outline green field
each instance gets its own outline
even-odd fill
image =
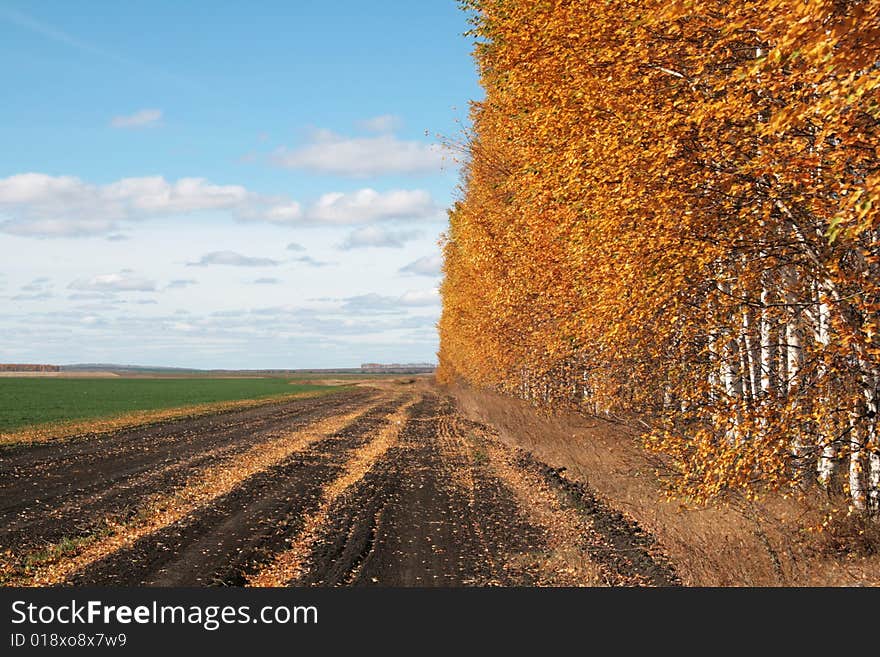
[[[294,393],[329,390],[327,386],[307,384],[290,384],[287,378],[193,378],[161,379],[139,378],[80,379],[46,378],[0,378],[0,432],[31,425],[72,420],[84,420],[114,416],[136,411],[146,411],[188,406],[206,403],[265,398]]]

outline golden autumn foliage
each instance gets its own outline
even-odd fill
[[[472,0],[463,3],[474,14],[475,56],[487,98],[472,107],[473,128],[462,198],[451,211],[445,249],[440,377],[464,380],[550,405],[575,405],[593,413],[638,413],[651,424],[647,444],[668,456],[680,474],[674,491],[700,501],[734,490],[751,495],[765,488],[822,486],[847,490],[855,509],[877,512],[880,507],[880,442],[876,418],[880,387],[880,2],[847,0],[684,1]]]

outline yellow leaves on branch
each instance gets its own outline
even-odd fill
[[[850,0],[681,1],[471,0],[463,4],[475,12],[476,59],[487,98],[473,105],[473,137],[462,198],[452,210],[445,244],[440,377],[464,380],[550,405],[573,405],[595,413],[639,413],[652,419],[648,445],[669,456],[681,474],[673,486],[678,493],[702,500],[729,492],[800,484],[850,455],[877,453],[880,301],[880,185],[880,2]]]

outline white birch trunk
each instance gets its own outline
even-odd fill
[[[830,343],[830,308],[821,298],[821,291],[818,291],[818,305],[816,314],[815,341],[820,351],[818,355],[817,378],[820,385],[825,384],[823,380],[827,375],[827,370],[824,360],[824,353]],[[837,464],[838,449],[833,435],[824,434],[820,425],[819,438],[819,456],[817,464],[817,481],[824,488],[828,487],[834,475]],[[827,399],[823,396],[821,403],[822,407],[826,405]]]
[[[862,385],[864,404],[864,415],[866,419],[864,432],[860,435],[861,455],[860,464],[864,473],[862,496],[867,498],[867,505],[863,505],[862,510],[866,506],[872,513],[876,513],[880,508],[880,454],[877,449],[880,445],[880,437],[877,433],[878,421],[878,394],[880,394],[880,371],[871,364],[863,350],[859,349],[858,355],[860,367],[862,371]],[[864,467],[867,461],[867,468]]]
[[[717,327],[711,326],[708,338],[709,364],[708,381],[710,392],[710,399],[714,401],[717,397],[717,392],[719,385],[719,375],[720,361],[717,344],[718,340],[716,335]]]
[[[745,308],[743,311],[743,327],[745,351],[747,357],[750,393],[753,400],[757,400],[760,396],[762,383],[761,381],[760,338],[756,338],[755,334],[753,314],[751,309]]]
[[[850,422],[850,435],[849,484],[851,505],[855,510],[864,511],[866,507],[866,494],[863,473],[863,460],[862,440],[860,422],[860,414],[856,412],[851,415]]]
[[[749,400],[753,399],[753,391],[751,373],[751,361],[749,355],[749,350],[747,341],[745,335],[741,335],[737,346],[740,357],[739,367],[741,384],[743,392],[743,398]]]
[[[792,409],[796,409],[798,405],[797,396],[800,390],[800,374],[803,363],[802,332],[799,326],[797,317],[792,317],[786,325],[786,340],[787,346],[786,361],[788,380],[788,393]],[[808,449],[807,440],[804,434],[804,426],[797,425],[793,428],[795,432],[791,444],[792,455],[795,460],[795,477],[803,481],[807,474],[805,461]]]
[[[787,352],[786,331],[785,326],[779,326],[777,331],[776,340],[777,347],[776,354],[776,385],[778,393],[783,397],[788,396],[788,373],[786,356]]]
[[[785,331],[786,349],[785,356],[787,372],[787,381],[788,395],[792,410],[796,410],[798,405],[797,397],[801,388],[800,378],[804,363],[802,317],[797,305],[799,300],[796,291],[797,278],[794,271],[788,270],[786,278],[786,289],[785,294],[786,302],[790,307],[789,311],[791,315],[786,324]],[[794,458],[796,478],[803,482],[807,476],[806,459],[809,449],[808,440],[804,434],[805,426],[798,425],[793,428],[795,433],[791,441],[791,451]]]
[[[878,410],[877,395],[877,385],[878,381],[876,376],[867,376],[868,380],[873,384],[871,390],[865,390],[867,414],[869,418],[864,443],[866,447],[867,473],[867,484],[868,510],[875,515],[880,509],[880,453],[878,449],[880,445],[880,438],[877,434],[877,414]]]
[[[760,324],[760,364],[761,374],[760,389],[763,396],[769,396],[773,391],[773,367],[774,343],[772,340],[772,322],[770,316],[768,305],[770,301],[770,293],[765,282],[761,292],[761,302],[762,306]]]
[[[802,332],[798,324],[797,318],[792,318],[786,325],[786,358],[787,376],[789,395],[794,395],[799,386],[799,375],[802,368],[803,358]]]
[[[736,407],[733,420],[734,424],[727,436],[729,441],[736,442],[740,441],[741,410],[740,406],[743,395],[743,378],[741,374],[739,344],[735,336],[726,341],[723,351],[723,378],[728,401],[733,403]]]
[[[868,454],[868,502],[870,512],[874,515],[880,514],[880,447],[875,440],[870,446]]]

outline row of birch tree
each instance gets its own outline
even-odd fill
[[[646,444],[666,455],[678,474],[673,490],[694,500],[705,500],[734,490],[752,496],[768,488],[843,491],[855,510],[880,512],[880,218],[880,3],[875,0],[638,0],[471,0],[464,3],[473,16],[476,60],[486,97],[474,103],[461,198],[451,211],[445,249],[440,377],[459,379],[552,406],[573,405],[595,414],[636,414],[651,427]]]

